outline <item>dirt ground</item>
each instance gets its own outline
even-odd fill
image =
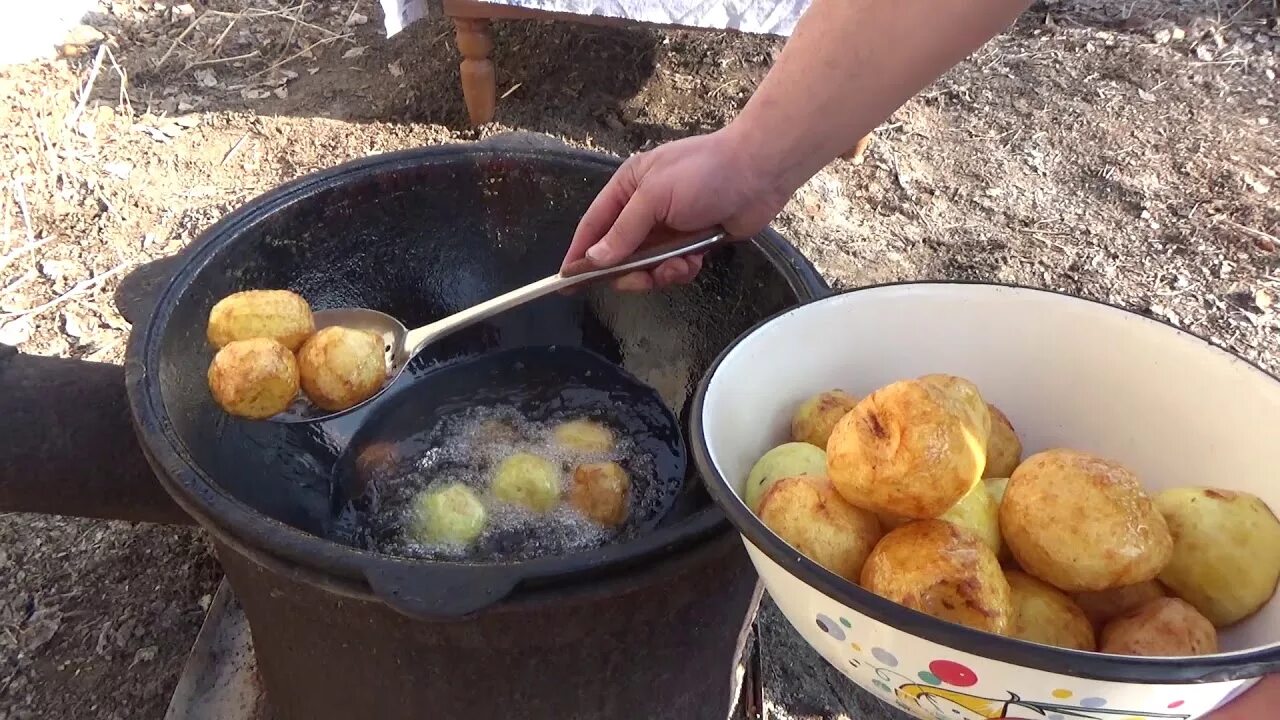
[[[128,328],[109,300],[119,277],[140,262],[172,253],[229,209],[289,178],[367,154],[518,129],[551,133],[571,143],[623,154],[724,124],[748,97],[782,44],[779,39],[718,33],[593,28],[569,24],[503,23],[497,30],[498,122],[478,131],[466,128],[450,24],[430,20],[386,41],[373,0],[196,0],[188,4],[124,0],[106,3],[62,59],[0,70],[0,340],[30,352],[120,363]],[[1201,334],[1275,371],[1280,370],[1280,61],[1276,0],[1039,1],[1012,29],[902,108],[878,132],[863,163],[835,162],[801,190],[776,225],[839,287],[918,277],[989,279],[1055,288],[1141,310]],[[0,718],[160,718],[219,574],[196,531],[9,514],[0,516]]]

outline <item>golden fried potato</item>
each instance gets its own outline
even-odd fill
[[[913,521],[885,535],[869,556],[861,572],[861,584],[869,591],[903,605],[944,620],[999,634],[1008,634],[1013,617],[1010,586],[993,552],[976,536],[943,520],[926,519]]]
[[[285,411],[295,398],[299,388],[299,368],[294,356],[283,344],[271,338],[253,338],[229,342],[217,352],[207,371],[207,381],[215,401],[228,413],[250,419],[264,419]]]
[[[560,448],[573,452],[587,454],[605,454],[613,451],[615,447],[615,438],[613,432],[602,424],[586,419],[579,419],[560,424],[553,430],[553,440]]]
[[[312,312],[306,300],[296,293],[284,290],[249,290],[232,294],[217,302],[210,311],[207,328],[207,339],[218,349],[233,341],[257,338],[273,338],[292,351],[296,351],[315,330]]]
[[[1023,448],[1020,440],[1008,418],[995,405],[987,404],[991,419],[991,431],[986,450],[986,464],[982,478],[1008,478],[1021,461]]]
[[[825,477],[808,475],[782,478],[773,483],[760,502],[759,517],[766,526],[802,554],[837,575],[856,583],[860,576],[864,562],[882,536],[882,530],[874,514],[846,503]]]
[[[1130,612],[1153,600],[1167,596],[1165,589],[1156,579],[1100,591],[1077,593],[1071,597],[1090,620],[1096,629],[1100,629],[1116,617]]]
[[[1089,651],[1096,650],[1095,632],[1093,626],[1080,608],[1066,595],[1054,587],[1020,571],[1012,570],[1004,573],[1012,592],[1013,620],[1009,634],[1013,637],[1050,646]]]
[[[747,479],[743,499],[749,508],[758,512],[761,499],[775,481],[785,477],[800,476],[826,476],[827,455],[824,451],[811,444],[802,442],[790,442],[778,446],[765,453],[755,464],[750,471]]]
[[[621,466],[613,462],[580,464],[574,471],[569,486],[567,499],[568,503],[594,522],[609,527],[617,526],[623,523],[627,516],[630,485],[630,478]]]
[[[394,442],[378,441],[369,444],[359,450],[355,460],[356,475],[361,481],[366,483],[389,477],[395,470],[401,460],[400,454]]]
[[[442,487],[428,488],[413,499],[410,532],[414,540],[424,543],[442,543],[460,545],[467,545],[481,535],[487,523],[487,512],[481,500],[471,488],[461,484],[452,484]]]
[[[491,483],[494,496],[506,502],[523,506],[536,512],[544,513],[550,510],[559,502],[561,489],[561,470],[556,464],[542,457],[529,453],[518,453],[503,460],[496,468]]]
[[[312,403],[328,412],[348,409],[371,397],[381,389],[388,375],[382,339],[376,335],[367,331],[335,326],[320,329],[304,343],[298,353],[302,389]]]
[[[1178,598],[1158,598],[1113,620],[1102,630],[1099,651],[1110,654],[1157,657],[1180,657],[1213,654],[1218,651],[1217,633],[1211,622],[1188,603]]]
[[[1017,468],[1008,482],[999,512],[1000,528],[1014,557],[1023,570],[1069,593],[1103,590],[1153,579],[1166,566],[1172,554],[1173,542],[1166,523],[1131,471],[1115,462],[1074,450],[1056,449],[1032,455]]]
[[[1207,488],[1183,488],[1164,491],[1155,496],[1154,502],[1168,524],[1174,539],[1172,558],[1158,578],[1179,597],[1191,604],[1217,627],[1226,627],[1253,614],[1268,602],[1275,593],[1280,575],[1280,522],[1263,501],[1252,494]]]
[[[858,399],[840,389],[824,391],[808,399],[799,406],[793,416],[791,423],[791,431],[792,439],[797,442],[806,442],[825,450],[830,435],[836,423],[856,405]]]
[[[975,386],[959,377],[936,375],[893,383],[863,399],[837,423],[828,442],[828,475],[846,501],[874,512],[916,518],[934,518],[951,508],[977,483],[985,464],[985,449],[990,430],[990,415]]]
[[[999,557],[1003,546],[999,525],[998,505],[990,494],[985,483],[978,482],[958,502],[938,518],[973,532]]]

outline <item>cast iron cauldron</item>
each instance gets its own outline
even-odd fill
[[[412,326],[554,272],[577,219],[619,164],[618,160],[516,135],[472,145],[438,147],[377,156],[303,178],[258,198],[212,227],[187,249],[148,317],[136,317],[126,365],[128,397],[144,454],[172,498],[213,535],[220,560],[249,618],[263,681],[279,718],[636,718],[723,719],[729,708],[735,654],[757,580],[728,524],[691,472],[678,502],[654,531],[635,540],[531,567],[470,566],[393,558],[342,545],[323,537],[332,509],[331,467],[360,423],[377,405],[324,424],[296,426],[234,421],[213,407],[204,383],[209,354],[203,336],[208,309],[228,292],[255,287],[289,287],[318,307],[366,306],[390,313]],[[571,297],[549,297],[447,339],[432,351],[440,361],[526,345],[579,346],[604,356],[654,388],[682,419],[701,374],[725,345],[764,316],[827,291],[813,267],[777,234],[770,231],[714,254],[695,285],[667,292],[630,297],[599,288]]]

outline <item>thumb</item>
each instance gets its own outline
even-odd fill
[[[645,241],[658,222],[658,209],[653,202],[650,194],[641,187],[629,199],[610,228],[604,235],[600,241],[586,250],[586,256],[599,266],[607,266],[616,264],[634,253]]]

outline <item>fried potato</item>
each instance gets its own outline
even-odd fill
[[[1009,480],[1006,476],[997,478],[990,478],[984,479],[984,484],[992,498],[998,507],[1002,502]]]
[[[811,444],[802,442],[790,442],[778,446],[765,453],[754,465],[748,475],[742,499],[753,512],[758,512],[761,499],[773,483],[782,478],[796,476],[826,476],[827,456],[824,451]]]
[[[881,528],[874,514],[846,503],[825,477],[809,475],[782,478],[773,483],[760,502],[759,515],[762,522],[794,548],[821,566],[852,582],[858,581],[864,563],[881,537]]]
[[[1074,450],[1054,449],[1031,456],[1016,469],[1008,482],[999,512],[1000,528],[1014,557],[1023,570],[1067,592],[1106,590],[1155,578],[1172,556],[1173,542],[1166,523],[1131,471],[1115,462]]]
[[[999,634],[1008,634],[1013,616],[1010,586],[994,554],[977,536],[940,519],[925,519],[911,522],[885,535],[869,556],[861,572],[861,584],[869,591],[903,605],[944,620]]]
[[[836,389],[823,392],[809,398],[798,407],[791,420],[791,436],[794,441],[808,443],[825,450],[832,431],[836,423],[856,405],[857,398],[842,390]]]
[[[210,311],[207,328],[207,338],[214,347],[219,349],[234,341],[257,338],[273,338],[292,351],[296,351],[315,330],[312,312],[307,302],[298,294],[285,290],[249,290],[232,294],[217,302]]]
[[[1130,612],[1153,600],[1167,596],[1165,589],[1156,579],[1106,590],[1073,594],[1072,598],[1090,620],[1094,627],[1100,629],[1116,617]]]
[[[443,487],[429,488],[415,497],[412,506],[412,515],[409,529],[413,539],[423,543],[443,543],[461,545],[468,545],[481,535],[487,523],[487,512],[481,500],[471,488],[461,484],[451,484]]]
[[[1167,522],[1174,539],[1172,559],[1159,575],[1160,580],[1179,597],[1188,602],[1220,629],[1254,614],[1273,597],[1280,577],[1280,522],[1263,501],[1252,494],[1207,488],[1181,488],[1160,492],[1153,501]]]
[[[1093,626],[1080,608],[1065,594],[1048,584],[1022,572],[1011,570],[1004,573],[1011,589],[1013,613],[1010,636],[1024,640],[1062,648],[1091,651],[1096,650],[1096,640]]]
[[[873,512],[915,518],[934,518],[951,508],[977,483],[985,464],[985,450],[990,430],[990,414],[973,384],[958,377],[933,375],[919,379],[896,382],[867,396],[837,423],[828,442],[827,474],[846,501]]]
[[[1218,637],[1212,623],[1187,602],[1177,598],[1159,598],[1111,621],[1102,631],[1099,650],[1104,653],[1123,655],[1158,657],[1180,657],[1212,654],[1218,652]]]
[[[958,502],[938,518],[950,522],[975,534],[999,557],[1003,544],[1000,532],[998,506],[990,494],[985,483],[979,481]]]
[[[364,483],[372,482],[390,477],[401,461],[400,453],[395,443],[384,441],[377,441],[369,444],[359,450],[355,460],[355,469],[357,477]]]
[[[297,354],[302,388],[311,403],[327,411],[338,411],[348,409],[370,398],[380,390],[388,375],[382,339],[367,331],[335,326],[322,329],[307,339]]]
[[[999,508],[1009,481],[1007,477],[999,478],[985,478],[983,483],[995,506],[997,520],[996,524],[997,530],[1000,534],[1000,548],[998,552],[998,558],[1003,566],[1007,567],[1016,566],[1016,562],[1007,544],[1004,540],[1003,532],[999,525]]]
[[[217,352],[207,371],[207,381],[214,399],[229,414],[249,419],[264,419],[285,411],[295,398],[299,388],[299,368],[294,356],[283,344],[271,338],[253,338],[229,342]]]
[[[627,517],[630,486],[630,478],[621,466],[613,462],[583,464],[574,469],[568,490],[567,502],[588,518],[603,526],[612,527],[622,524]]]
[[[987,404],[991,419],[991,431],[986,450],[986,463],[983,473],[983,478],[1008,478],[1021,461],[1023,448],[1020,440],[1008,418],[995,405]]]
[[[553,430],[553,439],[556,445],[568,451],[586,454],[602,454],[612,452],[615,447],[615,438],[613,432],[602,424],[586,419],[579,419],[560,424]]]
[[[561,489],[561,471],[554,462],[530,453],[518,453],[503,460],[496,468],[491,481],[491,488],[496,497],[506,502],[524,507],[538,513],[544,513],[552,509],[559,502]]]

